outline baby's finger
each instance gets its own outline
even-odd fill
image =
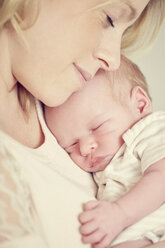
[[[93,220],[93,213],[90,211],[84,211],[86,212],[82,212],[79,216],[79,220],[81,224],[84,224],[88,222]]]
[[[98,206],[99,202],[100,201],[94,200],[92,201],[90,201],[84,204],[83,208],[86,212],[86,210],[90,210],[96,208]]]
[[[108,235],[105,235],[101,241],[100,242],[93,245],[92,248],[104,248],[108,247],[110,243],[110,239],[109,239]]]
[[[98,243],[103,239],[104,235],[98,228],[96,231],[88,235],[84,235],[82,236],[82,240],[84,243],[88,243],[93,244]]]
[[[96,231],[98,227],[96,225],[94,221],[89,221],[91,222],[88,222],[80,227],[80,233],[83,235],[88,235]]]

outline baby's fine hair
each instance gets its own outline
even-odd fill
[[[142,88],[147,94],[151,101],[151,97],[149,91],[148,85],[145,77],[138,66],[132,61],[126,57],[122,55],[121,56],[121,61],[120,66],[118,69],[118,70],[111,72],[106,72],[108,78],[110,83],[112,93],[114,97],[115,98],[123,103],[131,90],[133,87],[138,86]]]

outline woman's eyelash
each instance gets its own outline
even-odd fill
[[[107,19],[111,26],[114,27],[114,25],[113,21],[110,16],[107,15]]]

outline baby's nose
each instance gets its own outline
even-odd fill
[[[89,136],[87,137],[86,137],[80,140],[79,145],[80,143],[80,151],[81,155],[85,157],[86,156],[90,155],[95,151],[97,147],[97,143],[93,137]]]

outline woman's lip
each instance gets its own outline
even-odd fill
[[[79,73],[81,74],[85,81],[89,81],[92,77],[90,73],[84,70],[76,64],[74,62],[73,64]]]

